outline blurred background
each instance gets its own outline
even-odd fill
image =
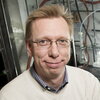
[[[32,11],[44,5],[55,4],[59,4],[64,5],[67,10],[68,7],[68,10],[72,13],[74,21],[74,35],[72,38],[73,42],[72,40],[71,46],[72,44],[72,49],[71,60],[69,61],[69,65],[71,65],[75,67],[83,68],[83,69],[88,71],[95,75],[100,81],[100,1],[94,0],[0,0],[0,88],[1,88],[7,83],[20,74],[24,71],[26,70],[28,56],[27,56],[24,38],[25,36],[25,23],[27,18]]]

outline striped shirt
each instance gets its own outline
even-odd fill
[[[49,91],[57,93],[58,92],[65,87],[65,86],[68,82],[67,71],[65,67],[65,72],[63,82],[59,88],[57,89],[56,89],[52,87],[48,86],[49,85],[40,78],[42,77],[39,77],[35,70],[34,66],[33,66],[30,68],[30,72],[33,78],[45,89]]]

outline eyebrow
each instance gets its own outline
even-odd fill
[[[43,36],[45,37],[41,37],[36,39],[34,39],[38,41],[39,40],[47,39],[48,40],[52,40],[52,38],[47,36]],[[63,39],[69,40],[71,39],[63,36],[59,36],[61,37],[57,37],[56,40]]]

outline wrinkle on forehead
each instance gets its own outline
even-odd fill
[[[57,18],[53,18],[49,19],[50,18],[43,19],[39,19],[35,20],[32,24],[32,32],[33,36],[42,37],[46,36],[45,37],[47,36],[52,37],[57,36],[55,37],[63,35],[61,36],[64,37],[62,36],[70,38],[69,26],[68,25],[66,21],[61,17]]]

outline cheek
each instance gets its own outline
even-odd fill
[[[36,49],[32,50],[35,51],[33,53],[33,57],[36,58],[42,59],[42,58],[46,56],[47,52],[46,50],[42,50],[34,48]]]
[[[63,56],[65,60],[67,63],[70,59],[70,54],[71,56],[70,52],[71,54],[70,49],[71,48],[67,48],[67,49],[62,51],[62,58]]]
[[[63,56],[67,56],[65,57],[70,56],[70,48],[66,48],[68,49],[62,50],[62,51]]]

